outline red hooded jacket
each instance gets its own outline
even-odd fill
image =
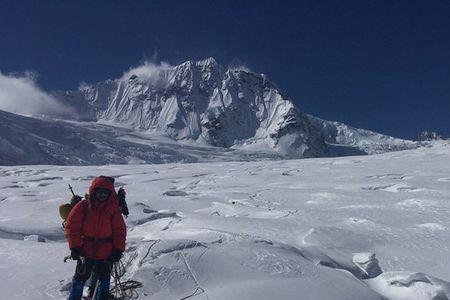
[[[101,260],[106,259],[111,253],[113,249],[117,249],[123,252],[125,250],[126,228],[112,180],[101,176],[94,179],[89,189],[89,193],[87,201],[80,201],[71,211],[67,219],[66,230],[66,234],[70,248],[81,247],[83,256],[87,258]],[[109,189],[111,193],[108,199],[102,203],[93,200],[91,196],[95,188],[104,188]]]

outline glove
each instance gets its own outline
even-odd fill
[[[116,262],[120,260],[123,254],[123,252],[117,249],[113,249],[113,250],[109,256],[108,256],[107,260],[112,262]]]
[[[129,211],[127,205],[126,207],[126,203],[125,205],[121,207],[121,211],[123,215],[127,218],[129,214]]]
[[[81,255],[81,248],[79,247],[75,247],[70,249],[71,251],[71,255],[70,255],[73,260],[79,260]]]
[[[70,203],[73,208],[78,202],[80,202],[82,200],[82,199],[83,198],[78,195],[74,195],[71,199]]]
[[[123,188],[122,186],[118,191],[117,193],[120,200],[123,200],[121,199],[125,200],[126,196],[126,192]]]

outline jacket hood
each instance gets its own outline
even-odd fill
[[[116,193],[114,187],[114,179],[110,177],[103,176],[99,176],[94,179],[89,189],[89,195],[88,202],[92,205],[93,200],[91,200],[94,189],[99,188],[101,188],[108,189],[111,193],[109,197],[104,203],[110,203],[110,201],[116,197]]]

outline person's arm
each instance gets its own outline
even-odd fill
[[[114,249],[116,249],[122,252],[126,251],[125,250],[126,232],[126,226],[123,218],[119,210],[113,215],[111,222],[112,226],[112,235],[113,245]]]
[[[84,202],[79,202],[70,212],[66,224],[66,234],[70,249],[83,247],[82,246],[83,243],[82,236],[83,208]]]

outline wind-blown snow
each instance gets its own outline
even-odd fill
[[[52,96],[40,89],[37,85],[33,73],[27,72],[21,75],[5,75],[0,72],[0,110],[2,110],[23,115],[39,115],[62,116],[70,115],[73,113],[71,109],[57,100]]]
[[[101,174],[115,176],[117,185],[126,187],[131,215],[126,221],[128,226],[127,251],[124,259],[127,263],[127,276],[143,282],[145,286],[139,290],[142,299],[179,299],[193,293],[199,285],[205,292],[191,299],[321,299],[383,299],[398,300],[447,299],[450,295],[450,244],[447,236],[450,223],[450,145],[443,142],[432,147],[378,155],[298,160],[151,165],[123,165],[75,167],[59,166],[20,166],[0,168],[0,288],[4,299],[64,299],[74,268],[74,263],[63,264],[62,259],[68,250],[58,213],[58,206],[71,198],[66,184],[72,184],[78,194],[84,194],[94,176]]]
[[[126,72],[122,76],[119,80],[122,81],[127,81],[133,77],[138,78],[146,83],[154,86],[160,89],[168,88],[169,80],[164,75],[172,71],[175,68],[166,62],[162,62],[158,64],[147,61],[141,65],[137,67],[131,68]]]

